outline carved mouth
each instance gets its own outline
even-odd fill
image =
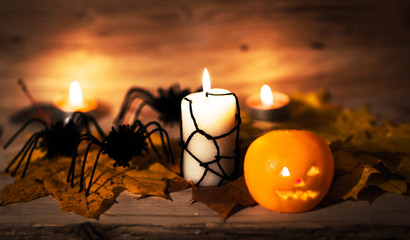
[[[314,191],[310,190],[302,191],[301,190],[293,191],[290,190],[286,191],[276,190],[276,194],[281,198],[285,200],[290,199],[288,198],[298,199],[302,200],[313,199],[317,197],[319,193],[318,191]]]

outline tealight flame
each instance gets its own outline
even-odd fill
[[[281,175],[284,176],[290,176],[290,173],[287,167],[284,167],[282,170]]]
[[[273,103],[273,95],[271,90],[269,86],[267,85],[263,85],[261,89],[261,93],[260,94],[261,100],[263,104],[263,105],[267,106],[271,106]]]
[[[205,93],[210,92],[211,88],[211,86],[210,77],[207,69],[205,67],[203,74],[202,80],[203,84],[203,92]]]
[[[80,86],[78,82],[77,81],[73,81],[70,86],[69,100],[69,104],[72,106],[77,106],[75,107],[81,106],[83,102],[83,98]]]

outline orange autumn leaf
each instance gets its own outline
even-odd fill
[[[149,156],[146,157],[133,159],[133,163],[131,167],[127,168],[114,168],[112,160],[107,155],[102,155],[97,166],[92,185],[90,194],[87,198],[84,191],[80,192],[78,184],[80,174],[77,168],[74,188],[71,188],[70,184],[66,183],[67,173],[72,159],[68,157],[61,157],[50,159],[45,159],[38,155],[33,157],[26,175],[23,179],[18,179],[13,183],[6,186],[2,189],[0,193],[2,197],[1,205],[7,205],[12,203],[25,202],[31,201],[40,197],[50,195],[60,202],[62,212],[72,212],[86,217],[98,219],[100,215],[111,207],[120,193],[125,190],[143,196],[157,196],[165,198],[169,198],[169,193],[173,190],[178,190],[188,187],[187,182],[164,166]],[[85,174],[85,178],[87,186],[93,162],[89,160],[86,165]],[[89,152],[89,159],[94,159],[96,155],[96,150]],[[18,171],[16,176],[20,176]],[[168,188],[171,184],[172,188]],[[176,182],[172,184],[169,182]]]
[[[0,192],[2,197],[0,205],[4,206],[9,204],[16,203],[22,203],[31,201],[38,198],[43,197],[50,195],[44,188],[44,185],[41,180],[37,179],[33,179],[25,180],[19,179],[12,184],[6,185]]]

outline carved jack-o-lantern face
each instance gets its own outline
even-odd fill
[[[283,212],[300,212],[309,210],[318,204],[326,194],[330,186],[333,176],[334,169],[333,157],[329,148],[325,141],[315,134],[307,131],[291,130],[280,130],[268,133],[257,139],[252,143],[247,152],[245,157],[244,170],[246,183],[251,194],[256,201],[262,206],[274,211]]]
[[[312,188],[309,186],[315,186],[313,177],[319,175],[320,171],[316,166],[311,166],[305,175],[299,176],[292,176],[289,171],[288,167],[283,167],[283,168],[280,174],[284,179],[283,181],[290,181],[291,189],[281,189],[280,187],[274,192],[282,199],[287,200],[292,198],[296,200],[298,199],[303,200],[313,199],[318,197],[320,191]]]

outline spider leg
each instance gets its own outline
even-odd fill
[[[141,131],[147,138],[154,151],[158,156],[159,157],[161,157],[158,151],[153,143],[151,138],[149,134],[148,135],[147,127],[143,125],[141,121],[139,120],[135,120],[133,124],[138,130],[136,131]]]
[[[72,118],[76,126],[78,126],[81,132],[85,127],[87,135],[88,134],[91,134],[90,127],[90,123],[92,123],[96,129],[102,140],[103,139],[107,136],[105,134],[97,122],[93,117],[83,113],[84,112],[77,111],[72,114]]]
[[[165,129],[163,129],[159,123],[154,121],[149,123],[145,126],[147,128],[152,125],[156,125],[154,126],[157,127],[150,132],[147,132],[148,135],[147,136],[149,139],[149,136],[158,131],[160,134],[162,145],[164,152],[167,158],[167,162],[172,162],[170,163],[174,164],[174,158],[172,150],[170,143],[169,136]],[[152,142],[150,140],[151,146],[153,146]],[[153,147],[154,149],[156,148],[154,147]]]
[[[30,162],[31,157],[34,150],[39,140],[39,138],[37,138],[33,141],[35,141],[33,146],[30,151],[29,155],[28,155],[25,167],[21,176],[21,178],[24,178],[26,172],[29,164]]]
[[[75,126],[77,126],[78,127],[80,132],[82,131],[84,127],[88,127],[85,122],[86,115],[83,113],[79,111],[75,111],[77,112],[72,113],[71,118],[68,119],[73,122]],[[89,128],[87,128],[87,133],[89,133]]]
[[[79,141],[76,144],[73,151],[72,159],[69,170],[68,172],[66,181],[67,183],[71,181],[71,186],[73,189],[74,185],[74,181],[75,165],[76,160],[78,153],[77,155],[78,149],[79,144],[80,146],[81,141],[86,140],[81,137],[80,137]]]
[[[135,120],[133,123],[133,124],[136,128],[139,127],[144,127],[144,126],[140,120]]]
[[[96,165],[97,166],[100,155],[103,151],[103,149],[100,149],[96,157],[96,158],[92,172],[90,177],[89,184],[86,191],[86,196],[90,195],[89,194],[90,189],[92,184],[92,180],[96,169]]]
[[[71,120],[77,125],[81,125],[81,121],[82,121],[84,117],[83,116],[84,114],[83,113],[79,111],[76,111],[72,113],[71,116]],[[81,119],[78,119],[79,118]]]
[[[135,115],[134,119],[138,118],[139,113],[141,112],[142,108],[145,104],[149,105],[153,105],[154,96],[149,92],[141,88],[131,88],[127,93],[122,103],[119,113],[114,121],[115,125],[121,125],[127,112],[130,108],[134,100],[139,98],[145,103],[142,107],[140,106],[137,111]]]
[[[161,156],[159,152],[155,146],[151,138],[151,133],[150,135],[148,131],[147,130],[147,126],[145,126],[138,120],[136,120],[134,124],[137,123],[138,123],[140,129],[137,131],[142,131],[143,133],[144,135],[145,133],[146,138],[154,151],[159,158],[161,158]]]
[[[82,141],[89,141],[93,142],[94,141],[98,141],[94,136],[86,134],[85,134],[81,136],[74,149],[72,159],[67,177],[67,183],[70,182],[71,182],[71,187],[74,187],[75,165],[78,153],[78,148]]]
[[[28,152],[30,151],[29,157],[31,157],[31,154],[32,152],[35,148],[39,138],[41,138],[37,135],[36,135],[32,138],[30,138],[30,140],[29,144],[25,146],[25,148],[23,152],[19,152],[19,154],[14,158],[10,164],[14,163],[15,159],[17,160],[19,157],[20,159],[14,169],[14,170],[11,174],[11,176],[15,176],[16,173],[21,164],[25,158]],[[24,176],[24,174],[22,174],[22,179]]]
[[[80,179],[80,188],[79,192],[80,192],[84,189],[85,185],[84,183],[85,167],[87,159],[88,153],[90,149],[93,144],[99,146],[101,149],[101,143],[96,139],[92,141],[87,145],[87,147],[84,156],[82,164]],[[92,176],[94,174],[95,168],[94,168],[92,172]],[[96,162],[98,160],[97,158]]]
[[[73,152],[72,160],[70,165],[69,172],[68,171],[66,182],[71,182],[71,186],[73,189],[74,185],[74,180],[75,164],[77,156],[77,152],[78,144]]]
[[[88,121],[92,123],[97,130],[99,134],[101,139],[104,139],[106,136],[104,132],[98,124],[96,120],[93,117],[89,116],[88,117]],[[87,124],[88,126],[88,123]]]
[[[144,107],[148,104],[146,102],[142,102],[138,107],[134,116],[134,120],[135,122],[138,118],[143,108]]]
[[[38,122],[42,124],[43,124],[46,129],[48,128],[47,124],[44,120],[40,119],[30,119],[17,131],[3,147],[3,149],[6,149],[14,140],[27,126],[34,122]]]
[[[5,170],[6,174],[8,172],[11,167],[23,152],[26,151],[27,147],[30,145],[33,140],[37,135],[35,134],[33,135],[29,138],[21,149],[15,156],[12,160],[8,165],[6,169]]]

